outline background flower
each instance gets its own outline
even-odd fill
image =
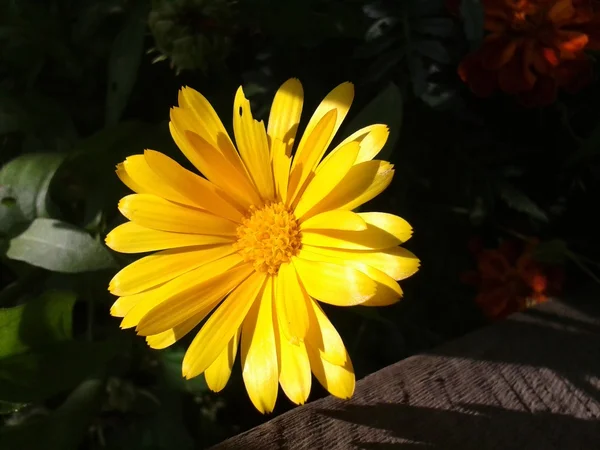
[[[474,286],[478,291],[475,301],[487,317],[493,320],[497,320],[530,307],[546,302],[549,298],[560,294],[562,290],[564,275],[563,271],[560,267],[544,265],[534,260],[533,255],[538,242],[533,242],[526,244],[520,241],[512,240],[505,240],[495,249],[489,249],[483,248],[481,240],[473,239],[469,246],[476,260],[477,270],[463,273],[462,280],[466,283]]]
[[[541,106],[553,103],[559,87],[573,92],[592,81],[592,59],[584,52],[600,48],[600,41],[597,27],[600,15],[600,4],[594,0],[483,0],[486,34],[481,47],[464,58],[459,68],[460,77],[480,96],[488,96],[497,90],[517,96],[524,104]]]

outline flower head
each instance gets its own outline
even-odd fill
[[[563,278],[563,273],[560,268],[543,265],[535,261],[532,256],[537,243],[533,242],[526,245],[513,240],[503,241],[497,249],[484,249],[479,240],[473,240],[470,247],[477,261],[477,270],[465,273],[463,277],[463,281],[478,288],[478,294],[475,301],[489,319],[500,319],[514,313],[547,301],[549,296],[558,294],[562,288]]]
[[[591,81],[592,73],[591,61],[583,51],[591,49],[600,49],[600,3],[596,0],[483,0],[486,36],[482,46],[474,52],[466,56],[459,68],[459,74],[475,93],[481,96],[488,96],[498,89],[509,94],[518,96],[524,104],[540,106],[553,102],[559,87],[573,92]]]
[[[419,259],[399,245],[411,238],[411,225],[396,215],[373,212],[358,213],[351,211],[375,197],[389,185],[394,172],[392,164],[374,159],[387,140],[387,126],[375,124],[355,132],[325,155],[353,100],[353,86],[346,82],[329,93],[311,117],[299,142],[295,140],[303,104],[303,89],[297,79],[284,82],[274,99],[267,126],[253,119],[249,103],[240,87],[235,97],[233,112],[235,146],[208,100],[191,88],[181,89],[178,106],[171,110],[170,132],[180,149],[205,178],[186,169],[162,153],[151,150],[128,158],[116,168],[119,178],[136,193],[121,199],[119,209],[129,221],[110,232],[105,241],[114,250],[127,253],[159,251],[124,267],[112,280],[108,289],[119,297],[111,309],[112,316],[122,317],[121,328],[134,328],[156,350],[171,345],[205,321],[184,356],[182,371],[187,379],[204,373],[209,387],[217,392],[226,385],[239,350],[243,377],[250,399],[262,413],[274,409],[279,384],[293,403],[305,403],[311,388],[311,372],[332,395],[349,399],[355,387],[352,365],[341,338],[318,304],[383,306],[397,302],[403,294],[397,282],[417,272]]]

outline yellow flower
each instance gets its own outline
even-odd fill
[[[365,305],[380,306],[396,303],[403,294],[397,282],[417,272],[419,261],[412,253],[398,246],[410,238],[412,229],[404,219],[387,213],[356,213],[351,211],[381,193],[390,183],[394,172],[391,163],[374,159],[385,143],[389,132],[385,125],[371,125],[353,134],[324,156],[349,109],[354,95],[353,85],[346,82],[329,93],[314,113],[292,156],[303,103],[303,90],[299,81],[293,78],[282,85],[275,96],[267,127],[254,119],[241,87],[234,99],[233,127],[237,150],[210,103],[198,91],[185,87],[179,93],[179,107],[172,108],[170,129],[176,144],[206,179],[186,169],[165,155],[151,150],[129,157],[116,168],[119,178],[136,193],[122,198],[118,209],[130,221],[114,229],[105,240],[114,251],[129,253],[160,251],[128,265],[113,278],[108,289],[119,297],[111,309],[111,315],[122,318],[121,328],[135,327],[153,349],[163,349],[177,341],[206,319],[187,351],[182,364],[183,377],[192,378],[204,373],[209,387],[216,392],[224,388],[229,378],[239,345],[243,377],[251,402],[263,413],[274,410],[279,384],[293,403],[304,404],[311,390],[311,372],[330,393],[340,398],[352,397],[355,381],[352,365],[341,338],[316,301],[339,306]]]

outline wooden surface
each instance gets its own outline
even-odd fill
[[[554,301],[478,331],[424,354],[408,358],[360,380],[353,400],[343,401],[328,397],[295,409],[247,432],[221,443],[213,449],[391,449],[507,450],[600,449],[600,296],[583,303],[569,305]]]

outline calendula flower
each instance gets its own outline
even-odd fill
[[[267,127],[254,119],[241,87],[236,93],[233,110],[234,145],[210,103],[199,93],[187,87],[179,92],[179,106],[171,109],[170,129],[176,144],[205,178],[186,169],[162,153],[150,150],[127,158],[116,170],[122,181],[136,193],[120,200],[119,210],[130,221],[114,229],[106,238],[107,245],[118,252],[133,253],[162,250],[128,265],[113,278],[108,289],[119,297],[111,309],[111,315],[122,317],[121,328],[135,327],[153,349],[162,349],[177,341],[206,319],[187,350],[182,365],[183,377],[192,378],[204,373],[209,388],[219,392],[227,382],[239,349],[243,379],[252,403],[262,412],[273,411],[279,386],[296,405],[306,401],[311,388],[311,372],[330,393],[343,399],[352,396],[355,382],[352,365],[341,338],[320,307],[319,302],[340,306],[364,305],[379,306],[393,304],[403,295],[397,282],[417,272],[419,261],[412,253],[398,246],[408,240],[413,230],[404,219],[387,213],[352,211],[380,193],[390,184],[394,171],[391,163],[374,159],[388,138],[387,126],[377,124],[358,130],[324,156],[353,101],[354,90],[351,83],[344,83],[327,95],[310,119],[299,143],[295,144],[303,102],[303,89],[298,80],[292,79],[283,84],[274,98]]]
[[[533,260],[533,253],[537,244],[535,240],[526,244],[513,240],[503,241],[497,249],[484,249],[479,240],[473,240],[470,244],[471,251],[477,260],[477,270],[465,273],[462,278],[465,283],[475,286],[479,290],[475,301],[485,315],[492,320],[502,319],[514,313],[542,303],[546,302],[550,296],[559,294],[562,288],[564,274],[560,267],[545,265]]]
[[[483,0],[486,36],[482,46],[463,60],[459,68],[459,74],[475,93],[483,97],[488,96],[498,89],[506,93],[518,96],[523,104],[541,106],[554,102],[558,87],[570,91],[576,91],[592,80],[592,63],[585,50],[600,50],[600,3],[596,0]]]

